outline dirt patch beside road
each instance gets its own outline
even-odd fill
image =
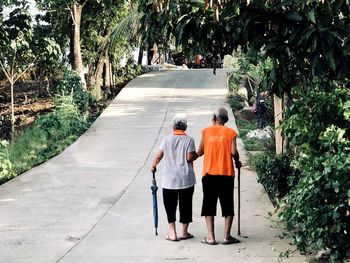
[[[55,107],[54,99],[52,96],[52,91],[46,88],[47,82],[31,81],[24,82],[15,83],[14,92],[15,128],[17,133],[24,130],[33,123],[36,118],[41,115],[53,111]],[[6,82],[0,82],[0,139],[10,139],[11,125],[11,109],[10,105],[11,101],[10,90],[10,85]]]

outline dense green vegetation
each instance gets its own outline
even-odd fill
[[[78,73],[84,89],[88,91],[97,100],[112,98],[135,72],[141,69],[136,67],[132,52],[138,44],[138,38],[126,27],[122,34],[118,34],[111,37],[111,33],[129,16],[128,9],[134,9],[134,4],[127,1],[115,1],[111,0],[93,1],[38,0],[34,1],[24,0],[2,0],[0,10],[0,81],[6,81],[11,88],[9,94],[2,95],[7,104],[8,96],[10,100],[11,114],[8,116],[2,116],[2,120],[11,119],[11,136],[15,135],[15,125],[18,120],[15,110],[16,84],[20,82],[25,83],[29,81],[34,81],[39,83],[46,82],[49,89],[55,89],[55,83],[62,75],[66,68],[70,68]],[[29,8],[30,4],[35,4],[38,9],[36,14]]]
[[[77,139],[88,127],[90,123],[88,122],[86,111],[88,104],[88,96],[86,91],[83,91],[82,85],[78,76],[72,72],[67,72],[65,77],[59,83],[59,93],[56,94],[56,108],[54,112],[39,117],[32,126],[13,140],[10,145],[7,144],[2,141],[1,158],[2,163],[4,163],[3,168],[0,172],[0,182],[4,182],[21,173],[45,161],[63,151],[69,145]],[[73,77],[78,80],[73,87],[70,82]]]
[[[244,108],[244,104],[245,98],[242,96],[238,94],[229,94],[227,98],[228,102],[230,105],[233,111],[240,110]]]
[[[341,87],[331,91],[316,90],[308,93],[308,96],[303,95],[303,99],[296,100],[286,113],[288,117],[282,125],[285,133],[290,139],[296,150],[297,154],[294,159],[293,164],[301,173],[300,181],[285,198],[281,204],[280,217],[286,224],[287,228],[294,232],[296,242],[302,250],[326,248],[332,249],[332,260],[349,256],[350,245],[349,238],[350,222],[349,203],[350,185],[349,179],[350,169],[349,111],[350,95],[349,90]],[[293,95],[300,98],[301,91]]]
[[[13,177],[13,166],[11,161],[10,160],[8,146],[9,143],[6,141],[0,141],[0,164],[1,162],[0,171],[0,184],[7,181]]]
[[[331,261],[346,257],[349,250],[347,232],[349,228],[349,205],[348,176],[350,171],[349,164],[350,160],[348,132],[349,122],[349,107],[350,99],[348,90],[341,87],[327,92],[318,88],[313,91],[307,92],[303,89],[293,91],[291,103],[284,113],[286,117],[281,126],[285,137],[289,139],[290,150],[281,155],[276,155],[272,150],[269,141],[245,139],[245,135],[256,127],[254,121],[242,119],[237,114],[237,122],[246,150],[251,151],[263,149],[264,153],[251,156],[251,162],[257,173],[259,182],[263,185],[274,205],[279,207],[278,214],[280,218],[295,237],[295,242],[302,251],[317,251],[323,248],[328,248],[332,249]],[[240,110],[235,106],[232,110]],[[248,63],[249,58],[245,58]]]
[[[350,136],[349,125],[349,95],[348,80],[350,73],[348,68],[350,44],[349,37],[350,10],[348,1],[235,1],[222,3],[218,1],[208,2],[210,13],[201,8],[193,9],[194,15],[189,14],[186,22],[179,25],[185,32],[189,31],[189,21],[210,21],[210,23],[192,23],[191,26],[198,25],[195,31],[214,37],[207,39],[207,46],[215,42],[211,48],[221,54],[230,53],[239,45],[243,51],[261,52],[261,56],[255,65],[260,65],[268,58],[272,64],[265,72],[258,87],[267,90],[272,88],[273,92],[283,99],[284,110],[283,114],[284,120],[281,126],[285,142],[284,155],[262,159],[259,165],[260,181],[264,182],[265,188],[274,191],[279,188],[279,182],[268,177],[268,173],[279,174],[278,178],[285,178],[293,184],[287,184],[286,194],[279,204],[279,216],[293,235],[295,243],[302,251],[316,251],[329,248],[331,252],[330,261],[342,260],[350,255],[350,182],[349,173],[350,149],[348,145]],[[286,178],[282,170],[277,173],[271,167],[285,167],[289,169],[289,162],[292,168],[299,171],[298,175],[290,172]],[[181,43],[201,41],[201,34],[193,34],[188,37],[183,33]],[[285,156],[293,156],[290,161],[284,160]]]

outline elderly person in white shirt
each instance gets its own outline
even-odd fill
[[[192,199],[194,191],[194,185],[196,184],[196,180],[193,168],[193,161],[197,158],[194,139],[185,134],[187,126],[187,119],[185,114],[177,114],[173,119],[173,133],[166,136],[161,142],[157,155],[152,164],[151,171],[155,173],[157,164],[164,158],[162,181],[163,195],[163,201],[166,212],[169,225],[169,233],[166,237],[167,240],[172,241],[176,241],[193,238],[193,235],[188,232],[189,223],[192,222]],[[179,204],[180,218],[180,223],[182,223],[182,235],[178,238],[176,230],[176,211],[178,202]]]

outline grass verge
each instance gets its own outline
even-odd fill
[[[108,104],[96,107],[97,102],[92,102],[92,96],[82,89],[79,76],[71,72],[67,72],[59,82],[55,102],[56,106],[54,111],[48,114],[39,116],[31,126],[23,132],[15,137],[11,143],[4,140],[0,140],[0,184],[2,184],[59,154],[70,145],[85,132]]]

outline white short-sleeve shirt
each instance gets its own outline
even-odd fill
[[[163,139],[159,148],[164,153],[163,158],[164,163],[163,164],[162,187],[168,189],[182,189],[186,188],[191,187],[196,184],[196,180],[193,168],[193,164],[188,162],[186,156],[188,152],[195,152],[195,143],[193,139],[185,134],[183,135],[178,135],[170,134]]]

